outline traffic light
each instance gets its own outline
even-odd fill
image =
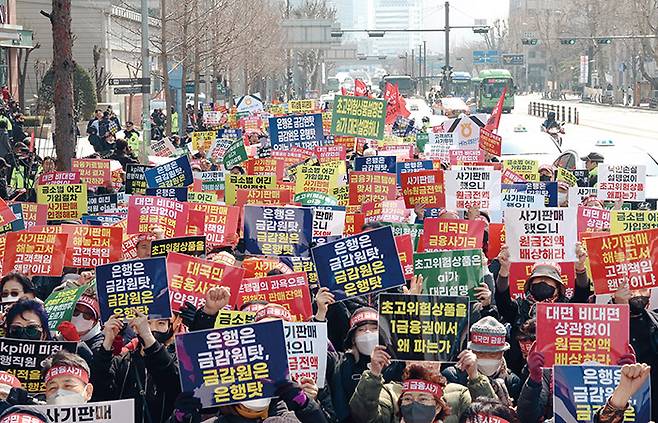
[[[602,45],[604,45],[611,44],[612,40],[611,38],[596,38],[595,40],[597,44]]]
[[[563,45],[575,45],[576,43],[576,39],[560,39],[560,43]]]
[[[530,38],[524,38],[521,40],[523,45],[536,45],[538,44],[538,40],[533,38],[529,39]]]

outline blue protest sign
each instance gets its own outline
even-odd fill
[[[227,328],[191,332],[176,336],[176,349],[179,360],[181,386],[183,391],[194,392],[194,396],[200,399],[204,408],[232,404],[237,402],[275,397],[275,383],[289,379],[289,368],[282,319]]]
[[[155,196],[165,198],[174,199],[181,202],[187,202],[188,198],[188,187],[175,187],[173,188],[147,188],[145,194],[145,195],[150,196]]]
[[[512,192],[530,194],[540,194],[544,196],[545,200],[545,207],[558,207],[558,182],[525,182],[527,183],[511,184],[505,184],[501,185],[501,192]]]
[[[107,215],[95,216],[83,215],[81,218],[81,223],[84,224],[98,226],[110,226],[120,221],[125,218],[125,216],[113,215]]]
[[[193,175],[190,162],[187,156],[182,156],[177,159],[153,168],[145,170],[144,173],[148,187],[153,188],[178,187],[184,187],[193,184]]]
[[[308,256],[313,234],[313,218],[312,209],[303,207],[283,207],[244,205],[244,235],[246,252],[250,254],[263,255]]]
[[[316,268],[320,285],[329,288],[338,301],[384,290],[392,287],[404,285],[405,281],[392,230],[389,226],[381,228],[344,238],[338,241],[315,247],[311,251]]]
[[[269,118],[269,127],[271,147],[275,150],[286,150],[293,146],[309,149],[322,145],[324,142],[324,138],[322,122],[322,114],[311,114],[295,116],[289,115]]]
[[[223,128],[225,129],[220,129],[218,132],[218,138],[229,138],[235,140],[242,139],[243,135],[242,131],[241,129],[231,128]]]
[[[142,259],[112,263],[96,267],[96,285],[102,321],[105,322],[113,315],[123,319],[131,319],[135,317],[135,310],[154,318],[171,318],[171,313],[165,257],[156,258]]]
[[[554,409],[555,423],[593,422],[596,411],[605,404],[619,382],[621,366],[584,365],[580,366],[572,365],[567,366],[557,365],[554,368]],[[626,410],[623,422],[647,422],[651,420],[651,383],[649,377],[630,399],[630,407]]]
[[[433,162],[430,160],[423,160],[421,161],[416,161],[400,162],[396,164],[397,181],[397,185],[401,185],[401,180],[400,175],[403,173],[413,172],[421,170],[433,170]]]
[[[368,156],[366,157],[355,157],[354,170],[356,171],[381,172],[396,173],[396,156]]]

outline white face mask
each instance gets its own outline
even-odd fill
[[[566,207],[568,200],[568,194],[559,192],[558,195],[558,205],[560,206],[565,205]]]
[[[46,398],[46,403],[52,405],[75,405],[84,404],[88,401],[83,397],[83,395],[77,392],[62,389],[58,389],[55,394],[51,396]]]
[[[494,375],[499,369],[501,365],[501,361],[498,359],[477,359],[477,367],[479,372],[485,376],[490,377]]]
[[[2,299],[2,303],[13,303],[17,302],[20,298],[20,295],[16,295],[16,296],[11,295],[3,298]]]
[[[366,332],[366,333],[355,335],[355,342],[357,350],[363,355],[370,356],[374,350],[375,346],[377,346],[379,341],[379,337],[378,332]]]
[[[86,319],[81,315],[71,317],[71,323],[75,326],[77,331],[80,335],[87,332],[92,329],[94,325],[94,321]]]
[[[245,401],[241,403],[243,406],[251,410],[256,411],[260,411],[265,409],[268,408],[271,401],[271,398],[268,398],[264,399],[260,399]]]

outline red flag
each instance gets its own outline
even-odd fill
[[[341,95],[345,96],[349,94],[348,93],[346,89],[344,88],[346,87],[341,87]]]
[[[502,92],[501,96],[498,101],[490,116],[490,117],[485,126],[485,129],[492,132],[498,129],[499,124],[502,113],[503,105],[507,89],[507,86],[505,86]]]
[[[355,96],[359,97],[360,96],[367,96],[367,85],[361,80],[356,78],[355,83],[355,88],[354,93],[355,91]]]
[[[405,100],[400,94],[397,84],[395,85],[387,83],[385,87],[384,99],[387,101],[387,105],[386,124],[393,124],[398,114],[406,118],[411,114],[406,108]]]
[[[399,103],[398,109],[398,113],[405,118],[408,118],[410,115],[410,113],[406,107],[406,102],[404,98],[399,92],[399,89],[398,91],[398,105]]]

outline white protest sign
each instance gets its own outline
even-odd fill
[[[221,123],[222,113],[218,111],[204,111],[203,114],[203,120],[205,125],[208,126],[219,126]]]
[[[455,119],[452,119],[443,123],[443,127],[447,128],[447,132],[453,133],[454,145],[456,149],[465,150],[479,149],[480,124],[487,121],[486,115],[475,115],[473,116],[461,116]]]
[[[578,240],[577,227],[577,207],[569,208],[546,208],[537,210],[509,208],[505,210],[505,221],[506,243],[509,248],[511,262],[549,261],[576,262],[575,245]]]
[[[597,188],[589,187],[569,187],[568,198],[568,205],[571,207],[575,207],[582,203],[583,199],[592,196],[597,197]]]
[[[313,209],[313,237],[322,237],[339,235],[343,235],[344,227],[345,226],[346,210],[341,210],[325,209],[319,206]]]
[[[123,400],[96,402],[77,405],[42,405],[36,406],[40,411],[47,415],[52,423],[77,423],[84,422],[107,423],[134,423],[134,399],[125,399]]]
[[[173,155],[176,149],[170,140],[166,137],[152,143],[150,147],[153,155],[160,157],[169,157]]]
[[[473,207],[483,210],[500,210],[501,176],[501,171],[489,169],[482,170],[465,167],[459,170],[449,170],[444,172],[444,179],[446,202],[446,208],[454,210],[466,210]]]
[[[602,200],[612,201],[621,200],[635,202],[645,201],[646,173],[646,165],[612,165],[603,163],[598,166],[598,198]]]
[[[425,158],[439,160],[443,162],[449,162],[449,150],[454,146],[454,139],[452,134],[448,133],[436,133],[430,132],[428,135],[428,142],[425,144],[423,153]]]
[[[239,98],[236,103],[238,113],[253,113],[265,110],[262,102],[258,95],[246,95]]]
[[[324,387],[327,361],[328,338],[326,322],[284,322],[284,328],[290,373],[291,380],[298,381],[304,377],[308,377],[314,380],[319,388]]]
[[[545,208],[545,196],[541,194],[519,192],[513,191],[515,192],[502,192],[501,195],[502,208],[525,208],[536,209]]]

